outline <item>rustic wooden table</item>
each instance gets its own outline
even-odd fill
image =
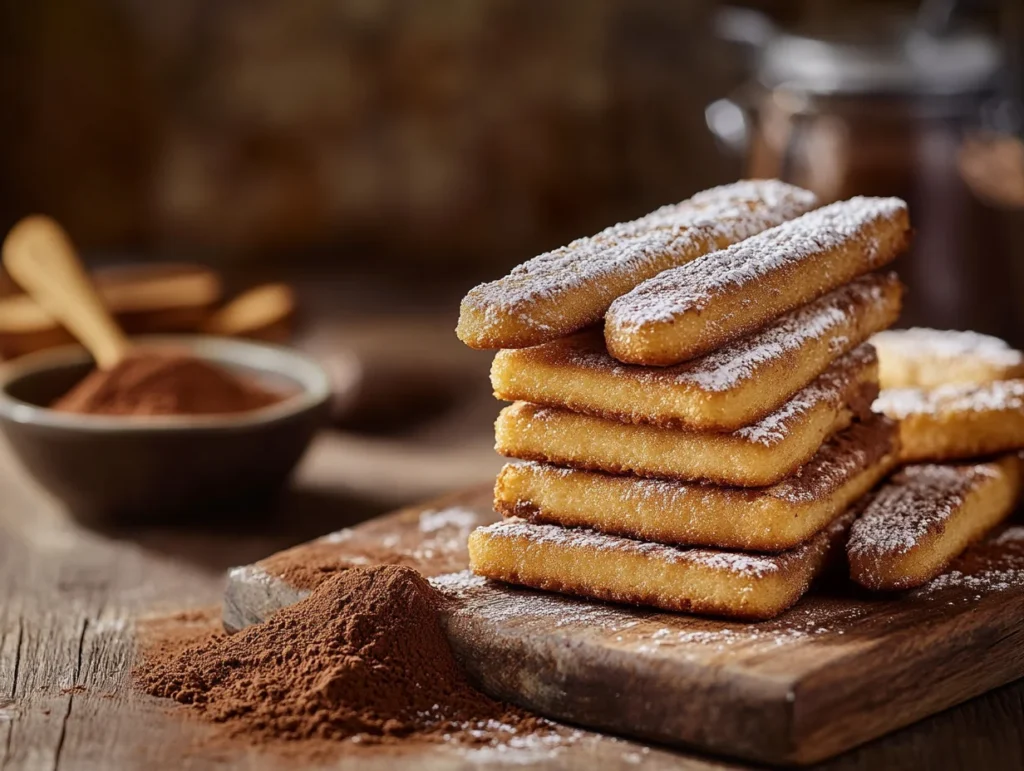
[[[130,674],[135,656],[135,621],[147,614],[218,603],[227,566],[250,562],[279,548],[352,523],[381,509],[333,483],[328,472],[365,456],[365,447],[329,438],[321,441],[307,460],[296,493],[282,503],[279,513],[219,531],[174,532],[147,528],[113,533],[88,530],[76,524],[21,474],[3,447],[0,453],[0,769],[93,769],[216,768],[285,769],[295,765],[268,752],[209,750],[200,745],[204,727],[169,713],[166,704],[133,691]],[[832,761],[828,769],[1024,769],[1024,684],[1022,680]],[[655,749],[586,734],[565,746],[527,748],[513,752],[472,752],[433,747],[414,755],[384,757],[370,750],[348,755],[337,766],[365,768],[444,769],[521,767],[600,769],[735,769],[748,767],[727,761]]]

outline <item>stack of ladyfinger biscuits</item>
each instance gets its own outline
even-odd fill
[[[919,328],[881,333],[872,339],[879,351],[881,392],[874,408],[898,422],[901,441],[901,460],[907,465],[875,493],[852,528],[847,547],[852,578],[858,583],[873,590],[896,590],[920,586],[945,571],[970,544],[985,535],[1013,512],[1023,487],[1020,451],[1024,446],[1024,355],[999,339],[971,332],[943,331]]]
[[[497,450],[513,460],[496,480],[495,505],[506,520],[474,531],[469,541],[472,570],[488,578],[577,595],[683,611],[750,618],[770,618],[795,603],[837,550],[842,551],[858,501],[895,468],[900,452],[898,423],[870,410],[879,390],[878,357],[867,339],[896,322],[903,291],[894,274],[879,271],[909,246],[910,230],[906,204],[895,198],[856,198],[821,207],[810,192],[775,181],[746,181],[713,189],[530,260],[497,281],[475,287],[463,301],[457,334],[472,348],[499,348],[490,374],[496,397],[510,402],[496,423]]]

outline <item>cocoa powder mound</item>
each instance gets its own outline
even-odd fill
[[[230,414],[258,409],[283,400],[283,395],[267,390],[255,382],[202,359],[182,353],[172,352],[139,351],[131,355],[110,370],[95,370],[51,405],[54,410],[83,414],[143,416]]]
[[[352,569],[330,576],[306,599],[233,636],[214,634],[189,647],[150,645],[135,676],[143,689],[153,695],[169,698],[192,708],[202,718],[219,724],[233,736],[254,744],[278,741],[355,739],[360,742],[447,741],[478,744],[499,742],[503,736],[544,731],[547,723],[485,696],[470,686],[456,661],[442,629],[438,611],[443,598],[420,574],[408,567],[387,565]]]

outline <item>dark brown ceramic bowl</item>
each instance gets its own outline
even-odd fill
[[[100,523],[126,523],[205,520],[242,507],[260,507],[279,490],[326,419],[330,389],[327,375],[315,361],[293,350],[277,346],[224,338],[197,336],[152,336],[137,339],[140,345],[174,347],[252,377],[268,387],[291,394],[280,403],[252,412],[219,416],[128,417],[79,415],[54,411],[46,407],[85,376],[93,365],[86,351],[74,345],[32,354],[0,366],[0,428],[28,472],[82,520]]]

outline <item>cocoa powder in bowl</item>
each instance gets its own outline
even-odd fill
[[[500,736],[547,731],[551,724],[493,700],[472,688],[458,665],[442,629],[439,612],[443,598],[415,569],[394,565],[350,569],[326,578],[306,599],[233,636],[214,634],[183,650],[179,644],[150,645],[135,676],[145,692],[187,705],[201,718],[221,725],[225,732],[252,745],[284,741],[356,739],[361,742],[450,741],[473,744],[500,741]]]
[[[149,416],[229,414],[250,411],[271,405],[285,398],[283,394],[272,392],[250,378],[235,373],[197,357],[180,352],[141,350],[131,354],[111,370],[95,370],[51,405],[53,409],[64,412],[99,415]]]

